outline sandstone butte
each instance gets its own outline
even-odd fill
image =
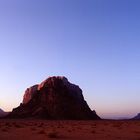
[[[91,110],[88,105],[83,96],[82,91],[77,85],[70,83],[66,77],[56,76],[52,76],[54,77],[50,77],[41,83],[42,84],[35,85],[27,89],[24,94],[22,103],[18,107],[13,109],[13,111],[6,117],[11,118],[40,118],[52,120],[96,120],[101,118],[96,114],[96,112]]]

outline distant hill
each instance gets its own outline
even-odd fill
[[[8,112],[4,112],[1,108],[0,110],[0,117],[4,117],[4,116],[8,115]]]
[[[3,114],[4,112],[1,108],[0,110],[0,114]]]
[[[140,113],[139,113],[133,118],[132,119],[136,120],[140,120]]]

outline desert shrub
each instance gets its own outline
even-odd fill
[[[35,128],[31,128],[32,131],[35,131],[37,129]]]
[[[40,134],[45,134],[47,133],[43,130],[41,130],[37,133]]]
[[[1,128],[1,131],[6,132],[8,132],[8,129],[7,128],[3,128],[2,130]]]
[[[59,137],[57,132],[53,131],[54,132],[49,132],[48,135],[49,138],[58,138]]]
[[[92,134],[96,133],[93,129],[91,132],[92,133],[94,133]]]
[[[15,124],[13,125],[17,128],[21,128],[24,127],[18,124]]]

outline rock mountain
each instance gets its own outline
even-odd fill
[[[35,85],[31,87],[26,90],[23,98],[23,102],[21,103],[19,107],[15,108],[8,116],[8,117],[13,118],[35,118],[56,119],[81,119],[85,120],[92,119],[100,119],[100,118],[96,113],[96,112],[91,110],[88,105],[83,96],[82,91],[79,87],[79,86],[73,84],[68,81],[67,78],[58,76],[52,76],[54,77],[50,77],[38,85]]]

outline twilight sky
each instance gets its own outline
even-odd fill
[[[0,0],[0,108],[9,111],[18,106],[22,100],[23,95],[26,88],[40,82],[49,76],[58,75],[64,75],[73,83],[77,84],[82,88],[84,96],[92,110],[95,109],[99,116],[106,118],[133,117],[140,111],[140,7],[140,0]]]

